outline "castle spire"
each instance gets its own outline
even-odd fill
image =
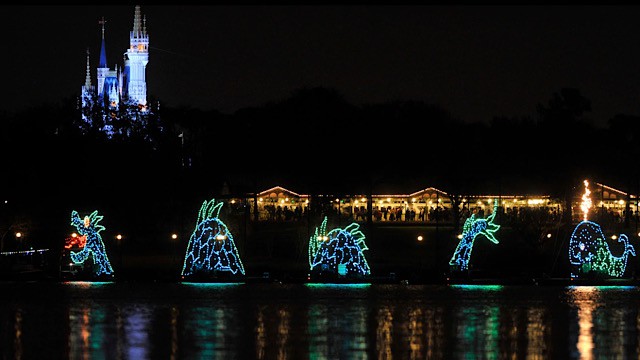
[[[102,27],[101,49],[99,67],[102,68],[107,68],[106,54],[105,35],[105,27],[106,21],[103,16],[99,22],[99,23]]]
[[[88,47],[87,50],[87,54],[86,73],[85,86],[88,90],[91,86],[90,65],[90,52]]]
[[[140,105],[145,106],[147,102],[146,97],[146,91],[145,68],[148,63],[149,49],[149,37],[146,31],[146,17],[143,24],[140,6],[136,4],[133,28],[130,32],[130,39],[129,48],[126,53],[124,76],[125,83],[123,91],[128,98]]]
[[[102,32],[102,38],[104,41],[105,35],[105,27],[106,21],[103,16],[100,21],[99,19],[99,24],[103,25],[102,26],[101,28]]]
[[[133,31],[134,36],[138,37],[140,34],[142,26],[141,25],[141,16],[140,7],[141,6],[137,5],[135,6],[134,23],[133,28],[132,33]]]

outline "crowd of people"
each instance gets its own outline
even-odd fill
[[[387,205],[382,204],[372,206],[371,218],[373,222],[401,222],[424,223],[454,223],[456,215],[452,208],[443,206]],[[556,224],[562,221],[563,215],[563,209],[557,204],[556,206],[538,206],[534,207],[518,206],[498,206],[496,221],[507,226],[525,223]],[[309,210],[308,204],[292,204],[286,205],[266,204],[258,209],[260,221],[290,222],[306,220]],[[592,210],[588,219],[605,226],[624,223],[628,210],[629,220],[633,222],[639,222],[638,213],[632,209],[622,210],[600,207]],[[366,205],[354,206],[337,206],[333,203],[322,206],[320,212],[326,215],[339,217],[343,221],[364,222],[368,220],[368,210]],[[480,218],[486,218],[494,210],[490,207],[484,206],[461,206],[458,212],[458,221],[463,222],[473,214]],[[576,222],[582,220],[582,213],[574,211],[572,219]],[[252,214],[255,209],[251,208]]]
[[[443,206],[423,206],[417,207],[375,205],[372,210],[372,222],[393,222],[450,223],[454,221],[454,210]],[[562,214],[560,208],[551,206],[541,207],[514,207],[498,207],[498,219],[503,224],[515,224],[521,222],[555,223],[560,221]],[[308,212],[308,205],[279,205],[267,204],[259,210],[259,221],[299,221],[305,219]],[[339,213],[340,219],[347,221],[362,222],[367,221],[368,210],[366,206],[356,206],[352,207],[341,207]],[[459,215],[459,220],[463,221],[475,213],[476,217],[483,218],[491,214],[492,208],[474,207],[465,207],[460,208]],[[338,208],[334,206],[323,210],[325,214],[338,216]],[[608,216],[614,221],[621,221],[621,215],[610,211]]]

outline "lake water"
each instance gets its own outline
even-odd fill
[[[3,359],[505,359],[638,359],[640,355],[640,290],[635,287],[380,285],[243,284],[215,285],[157,282],[127,282],[105,283],[73,282],[7,282],[0,284],[0,351]]]

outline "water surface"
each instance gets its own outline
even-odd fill
[[[639,326],[640,290],[635,287],[473,286],[397,285],[232,284],[209,285],[182,283],[132,282],[104,283],[74,282],[62,283],[10,282],[0,284],[0,352],[5,359],[359,359],[639,359]]]

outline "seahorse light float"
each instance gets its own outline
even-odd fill
[[[472,214],[469,218],[467,218],[463,226],[463,231],[461,239],[449,263],[452,266],[456,266],[460,271],[464,271],[468,270],[469,263],[475,239],[478,235],[482,235],[492,242],[497,244],[499,242],[495,237],[494,233],[499,230],[500,226],[494,223],[494,221],[497,211],[498,201],[494,200],[493,212],[485,219],[480,218],[476,218],[476,214]]]

